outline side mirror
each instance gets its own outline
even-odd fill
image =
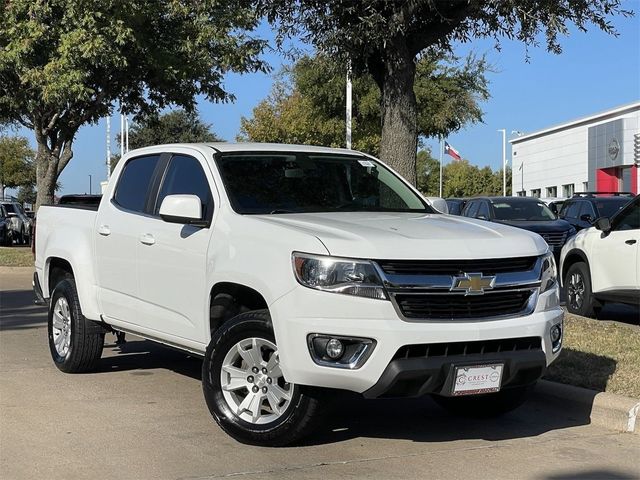
[[[201,227],[209,227],[208,222],[202,219],[202,205],[199,196],[187,194],[177,194],[175,195],[169,195],[164,198],[161,205],[159,213],[163,221],[170,223],[186,224]]]
[[[605,217],[599,217],[595,222],[595,228],[601,231],[606,234],[610,232],[611,230],[611,223],[609,218]]]
[[[580,216],[580,220],[583,221],[591,223],[593,220],[592,216],[588,214],[584,214]]]

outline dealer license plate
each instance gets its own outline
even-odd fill
[[[493,364],[489,365],[475,366],[456,367],[455,372],[455,380],[452,392],[454,396],[478,394],[496,392],[500,390],[503,367],[503,364]]]

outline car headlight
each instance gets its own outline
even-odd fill
[[[542,258],[541,286],[541,294],[557,286],[557,271],[556,264],[554,256],[552,252],[547,252]]]
[[[372,263],[365,260],[339,258],[294,252],[292,256],[294,272],[297,280],[300,284],[306,287],[328,292],[346,294],[375,299],[388,299],[381,280]]]

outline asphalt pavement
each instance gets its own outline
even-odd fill
[[[59,372],[50,361],[47,343],[45,309],[32,304],[30,269],[0,268],[0,479],[209,479],[227,477],[253,479],[410,478],[539,479],[558,480],[578,478],[623,480],[640,478],[640,435],[620,433],[589,424],[589,411],[568,410],[561,402],[553,403],[535,395],[523,407],[499,419],[471,420],[452,417],[428,399],[367,401],[354,396],[338,396],[330,420],[301,446],[275,449],[245,446],[226,436],[209,416],[200,386],[200,359],[133,337],[122,347],[114,346],[114,337],[109,334],[98,372],[73,376]]]

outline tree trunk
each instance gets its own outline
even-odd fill
[[[37,193],[35,209],[36,211],[41,205],[54,203],[54,197],[58,177],[71,159],[73,155],[71,148],[71,140],[62,143],[62,148],[58,147],[51,149],[44,135],[39,135],[36,130],[37,153],[35,158],[36,164],[36,189]]]
[[[381,159],[387,163],[414,186],[417,182],[416,167],[417,141],[417,103],[414,90],[415,74],[415,65],[414,56],[409,53],[404,40],[400,39],[388,46],[387,59],[384,69],[381,88],[382,92],[381,106],[382,118]]]

